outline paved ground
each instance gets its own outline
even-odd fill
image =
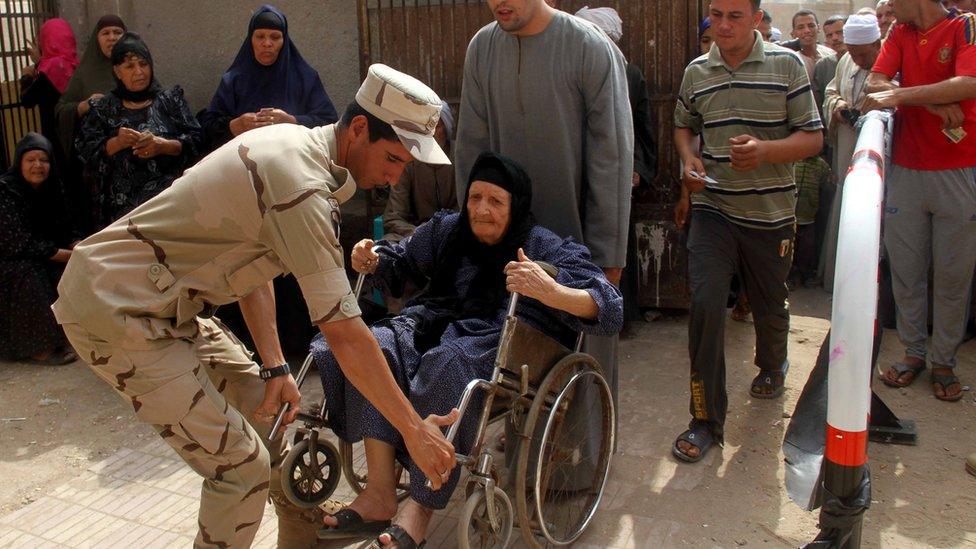
[[[731,322],[727,327],[730,411],[726,446],[693,466],[678,464],[669,454],[670,443],[687,421],[687,347],[684,317],[668,318],[642,325],[635,338],[622,342],[620,445],[603,507],[579,547],[795,547],[815,536],[817,515],[803,512],[786,497],[780,444],[790,415],[826,331],[827,296],[818,290],[801,290],[794,295],[790,356],[792,368],[784,401],[755,401],[747,395],[753,348],[752,325]],[[199,481],[149,430],[132,421],[131,407],[123,405],[106,386],[80,365],[57,369],[3,363],[0,367],[0,534],[0,547],[188,547],[194,534]],[[869,450],[874,482],[873,502],[865,520],[864,547],[976,547],[976,479],[963,472],[963,457],[976,449],[976,402],[971,391],[960,404],[935,402],[925,382],[903,390],[876,388],[898,414],[918,421],[921,443],[916,447],[872,445]],[[453,547],[456,534],[455,505],[437,516],[428,547]],[[976,381],[976,343],[970,341],[961,348],[959,373],[968,385]],[[255,546],[273,547],[275,532],[270,507]],[[888,332],[881,357],[886,364],[898,357],[898,344]],[[352,494],[343,482],[335,497],[350,498]]]

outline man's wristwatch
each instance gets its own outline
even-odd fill
[[[273,368],[262,368],[259,373],[261,380],[267,381],[275,377],[289,375],[291,372],[288,362]]]

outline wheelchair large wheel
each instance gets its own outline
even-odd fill
[[[523,538],[530,547],[538,547],[543,544],[561,546],[571,544],[579,538],[594,516],[600,503],[608,476],[615,433],[614,411],[610,389],[597,362],[587,354],[575,353],[559,361],[543,380],[525,418],[516,466],[516,507]]]
[[[302,508],[314,508],[329,499],[337,487],[341,474],[339,454],[334,445],[326,440],[318,440],[314,453],[310,451],[309,439],[303,439],[291,448],[281,464],[281,483],[284,494],[289,501]]]
[[[342,472],[347,482],[356,494],[361,493],[365,488],[368,479],[365,453],[362,441],[352,444],[339,439]],[[398,480],[396,495],[398,501],[404,501],[409,495],[410,486],[409,475],[397,462],[395,466],[395,475]]]
[[[514,515],[511,503],[504,491],[495,486],[494,491],[494,502],[497,524],[493,527],[488,513],[486,491],[480,488],[474,490],[467,499],[459,516],[458,539],[458,549],[503,549],[508,545],[513,529]]]

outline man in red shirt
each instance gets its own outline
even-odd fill
[[[864,110],[896,108],[892,166],[888,169],[884,240],[891,264],[899,336],[906,348],[904,359],[887,370],[882,379],[889,386],[907,387],[925,368],[927,359],[932,365],[931,377],[933,393],[939,400],[956,401],[962,397],[962,386],[953,372],[956,351],[964,335],[967,300],[976,262],[976,184],[972,167],[976,166],[976,23],[976,16],[946,10],[939,0],[890,0],[898,23],[891,29],[869,77]],[[934,267],[932,341],[927,349],[928,276],[930,263]],[[900,86],[891,80],[900,73]]]

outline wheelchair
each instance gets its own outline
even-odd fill
[[[461,548],[504,548],[509,544],[516,524],[528,547],[565,546],[578,540],[592,520],[603,497],[615,441],[615,411],[610,389],[599,363],[581,350],[584,336],[580,333],[572,350],[514,316],[520,295],[512,292],[492,373],[488,380],[476,379],[467,384],[457,407],[462,418],[467,413],[478,413],[476,434],[469,454],[455,457],[470,473],[463,480],[466,498],[459,515],[457,546]],[[301,423],[293,446],[282,464],[282,483],[285,495],[296,505],[312,508],[330,498],[342,475],[358,494],[367,481],[364,462],[356,463],[354,446],[340,440],[340,449],[318,435],[329,426],[324,402],[316,413],[298,413]],[[506,419],[506,457],[509,491],[503,490],[494,455],[485,443],[488,426]],[[409,495],[409,482],[401,470],[397,495],[402,500]],[[313,362],[311,354],[302,365],[297,381],[300,387]],[[460,420],[448,429],[447,440],[454,443]],[[271,435],[275,436],[286,406],[282,408]],[[479,394],[484,397],[479,410],[471,404]],[[543,268],[554,278],[556,268],[542,263]],[[362,287],[362,274],[356,285],[357,297]]]

